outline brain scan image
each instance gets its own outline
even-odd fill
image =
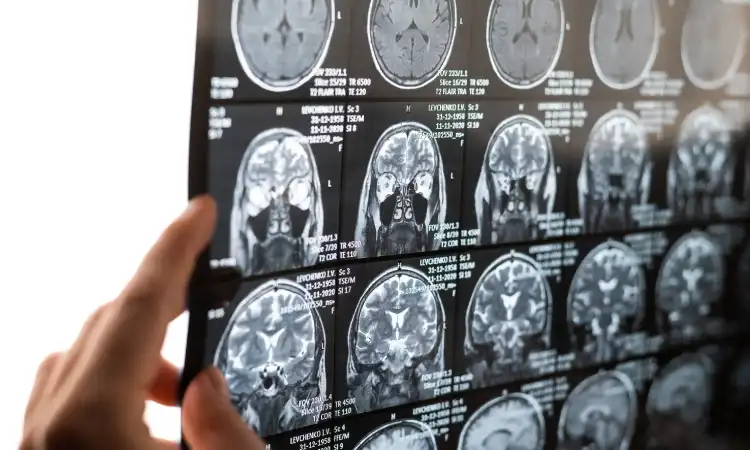
[[[573,276],[568,296],[568,318],[571,329],[570,335],[578,351],[585,355],[585,359],[598,362],[611,361],[627,355],[627,349],[620,343],[619,338],[635,331],[642,320],[645,308],[645,274],[639,256],[627,245],[613,241],[608,241],[597,246],[586,255]]]
[[[510,374],[530,369],[528,357],[532,351],[546,350],[550,344],[552,292],[548,282],[540,266],[529,256],[512,251],[494,261],[479,278],[472,293],[466,315],[466,334],[464,344],[464,353],[469,364],[469,371],[473,376],[473,387],[484,387],[496,385]]]
[[[414,268],[400,265],[384,272],[374,279],[361,296],[349,327],[346,378],[350,398],[354,398],[356,411],[361,413],[394,406],[432,397],[432,390],[421,389],[420,379],[422,375],[444,370],[444,333],[445,313],[442,301],[434,287],[425,274]]]
[[[545,443],[545,422],[541,406],[533,397],[523,394],[513,393],[489,401],[480,408],[469,418],[464,426],[459,438],[458,450],[543,450]]]
[[[317,261],[317,253],[313,244],[323,233],[323,213],[321,185],[315,158],[310,145],[298,131],[284,128],[266,130],[251,141],[241,160],[234,192],[230,230],[230,255],[235,261],[242,274],[248,276],[310,266]]]
[[[240,64],[251,81],[263,89],[273,92],[285,92],[294,90],[310,80],[321,66],[326,58],[333,35],[336,10],[334,0],[233,0],[231,29],[235,47]]]
[[[319,419],[313,414],[302,414],[299,402],[305,403],[311,399],[325,396],[327,392],[325,351],[326,341],[322,320],[317,311],[311,304],[311,294],[299,284],[283,279],[263,283],[241,301],[232,315],[220,340],[215,356],[214,365],[222,371],[227,382],[235,407],[246,423],[262,436],[268,436],[314,424]]]
[[[683,122],[680,128],[675,146],[670,159],[668,171],[668,204],[675,220],[706,220],[725,213],[721,199],[731,195],[735,161],[731,143],[731,126],[722,112],[712,106],[704,105],[690,113]]]
[[[505,120],[498,125],[489,140],[474,196],[476,217],[479,228],[478,244],[482,245],[513,241],[518,241],[537,238],[540,232],[537,222],[539,214],[551,214],[557,190],[556,169],[551,141],[542,123],[536,118],[526,115],[516,115]]]
[[[657,307],[664,316],[660,323],[663,330],[678,334],[684,337],[696,337],[705,321],[712,314],[714,306],[720,301],[723,291],[725,268],[723,256],[716,242],[707,233],[695,231],[682,236],[670,249],[666,255],[658,274],[656,288],[656,297]]]
[[[647,135],[638,117],[634,113],[620,109],[615,109],[601,116],[593,126],[585,146],[581,169],[577,181],[579,210],[583,219],[585,232],[606,232],[632,228],[633,223],[631,208],[647,203],[651,182],[652,163]]]
[[[355,446],[353,450],[389,450],[393,449],[406,450],[437,450],[438,446],[434,436],[433,430],[423,423],[415,420],[402,419],[389,422],[389,423],[378,428],[370,433]]]
[[[689,79],[696,87],[706,90],[718,89],[728,84],[736,74],[742,63],[746,49],[748,32],[745,15],[738,4],[733,6],[730,2],[711,0],[692,0],[682,28],[681,45],[681,52],[684,69]]]
[[[593,65],[598,76],[606,85],[614,89],[630,89],[640,84],[652,68],[658,53],[661,28],[658,8],[656,0],[598,0],[595,7],[594,14],[590,27],[589,44]]]
[[[422,124],[411,122],[402,122],[387,129],[379,138],[371,155],[360,198],[358,215],[355,232],[355,240],[361,244],[358,252],[360,257],[395,255],[436,250],[440,248],[440,239],[427,233],[431,225],[441,226],[445,222],[446,210],[446,181],[439,146],[431,130]]]
[[[660,417],[677,417],[683,423],[692,427],[699,427],[705,424],[712,399],[712,391],[713,363],[707,356],[695,353],[682,355],[671,361],[661,372],[650,388],[646,404],[646,412],[650,419],[655,421]]]
[[[593,375],[582,382],[571,392],[562,409],[558,430],[558,440],[561,449],[627,450],[634,433],[637,414],[637,395],[635,387],[629,377],[618,371],[609,371]]]
[[[546,80],[554,69],[562,51],[565,30],[565,14],[562,0],[492,0],[487,20],[486,41],[490,61],[495,72],[499,79],[509,86],[516,89],[528,89],[538,86]]]
[[[423,87],[435,80],[447,64],[451,54],[455,38],[458,19],[456,0],[370,0],[368,15],[368,39],[373,60],[380,75],[390,84],[400,89],[415,89]]]

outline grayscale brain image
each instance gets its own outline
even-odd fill
[[[372,58],[379,73],[385,81],[399,89],[414,89],[423,87],[435,80],[446,66],[453,50],[458,19],[456,0],[370,0],[368,15],[368,36]]]
[[[438,445],[434,436],[434,432],[430,427],[419,421],[410,419],[400,419],[388,423],[377,428],[364,437],[361,441],[354,446],[352,450],[388,450],[393,449],[416,450],[438,450]]]
[[[511,393],[500,397],[492,399],[484,404],[468,418],[461,431],[457,450],[499,450],[506,449],[529,450],[544,450],[546,441],[546,426],[542,408],[535,398],[527,394]]]
[[[564,39],[565,19],[565,12],[562,0],[492,0],[486,25],[486,46],[492,67],[496,75],[502,82],[515,89],[527,89],[538,86],[546,80],[555,68],[561,53]]]
[[[601,81],[611,88],[620,90],[632,88],[640,84],[649,73],[656,59],[659,47],[661,29],[657,0],[597,0],[592,21],[590,25],[589,42],[590,53],[595,70]]]

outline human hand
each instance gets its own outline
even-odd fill
[[[160,352],[168,324],[184,310],[188,284],[198,256],[206,247],[214,231],[216,214],[214,202],[208,197],[194,199],[183,214],[170,225],[142,262],[136,274],[117,298],[101,307],[89,318],[71,348],[66,352],[50,355],[40,366],[26,411],[21,450],[90,449],[177,449],[180,444],[154,439],[143,419],[147,399],[169,406],[178,406],[179,370],[161,358]],[[228,390],[221,374],[214,367],[201,372],[188,388],[182,406],[183,432],[191,448],[198,450],[265,450],[265,443],[247,427],[231,405]]]

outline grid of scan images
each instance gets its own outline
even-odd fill
[[[721,424],[731,424],[741,398],[750,399],[750,355],[739,355],[743,321],[750,321],[750,274],[750,151],[743,129],[750,116],[750,2],[713,0],[215,0],[208,157],[209,191],[219,203],[218,231],[211,248],[211,267],[235,269],[242,277],[240,288],[209,313],[206,360],[224,372],[238,413],[275,450],[550,450],[664,448],[676,436],[660,433],[666,417],[694,430],[716,430],[717,402],[722,404]],[[720,392],[719,385],[731,386],[732,396]]]

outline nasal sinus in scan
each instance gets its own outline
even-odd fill
[[[209,193],[216,199],[218,210],[217,230],[211,247],[212,267],[234,267],[244,276],[254,276],[307,267],[336,260],[338,252],[338,224],[341,162],[343,151],[345,105],[333,104],[302,104],[234,106],[218,106],[210,108],[208,164]]]
[[[336,320],[336,347],[334,407],[334,417],[343,417],[375,411],[432,399],[451,393],[453,344],[454,340],[456,284],[459,255],[449,254],[440,256],[416,257],[385,261],[354,263],[339,268]]]

